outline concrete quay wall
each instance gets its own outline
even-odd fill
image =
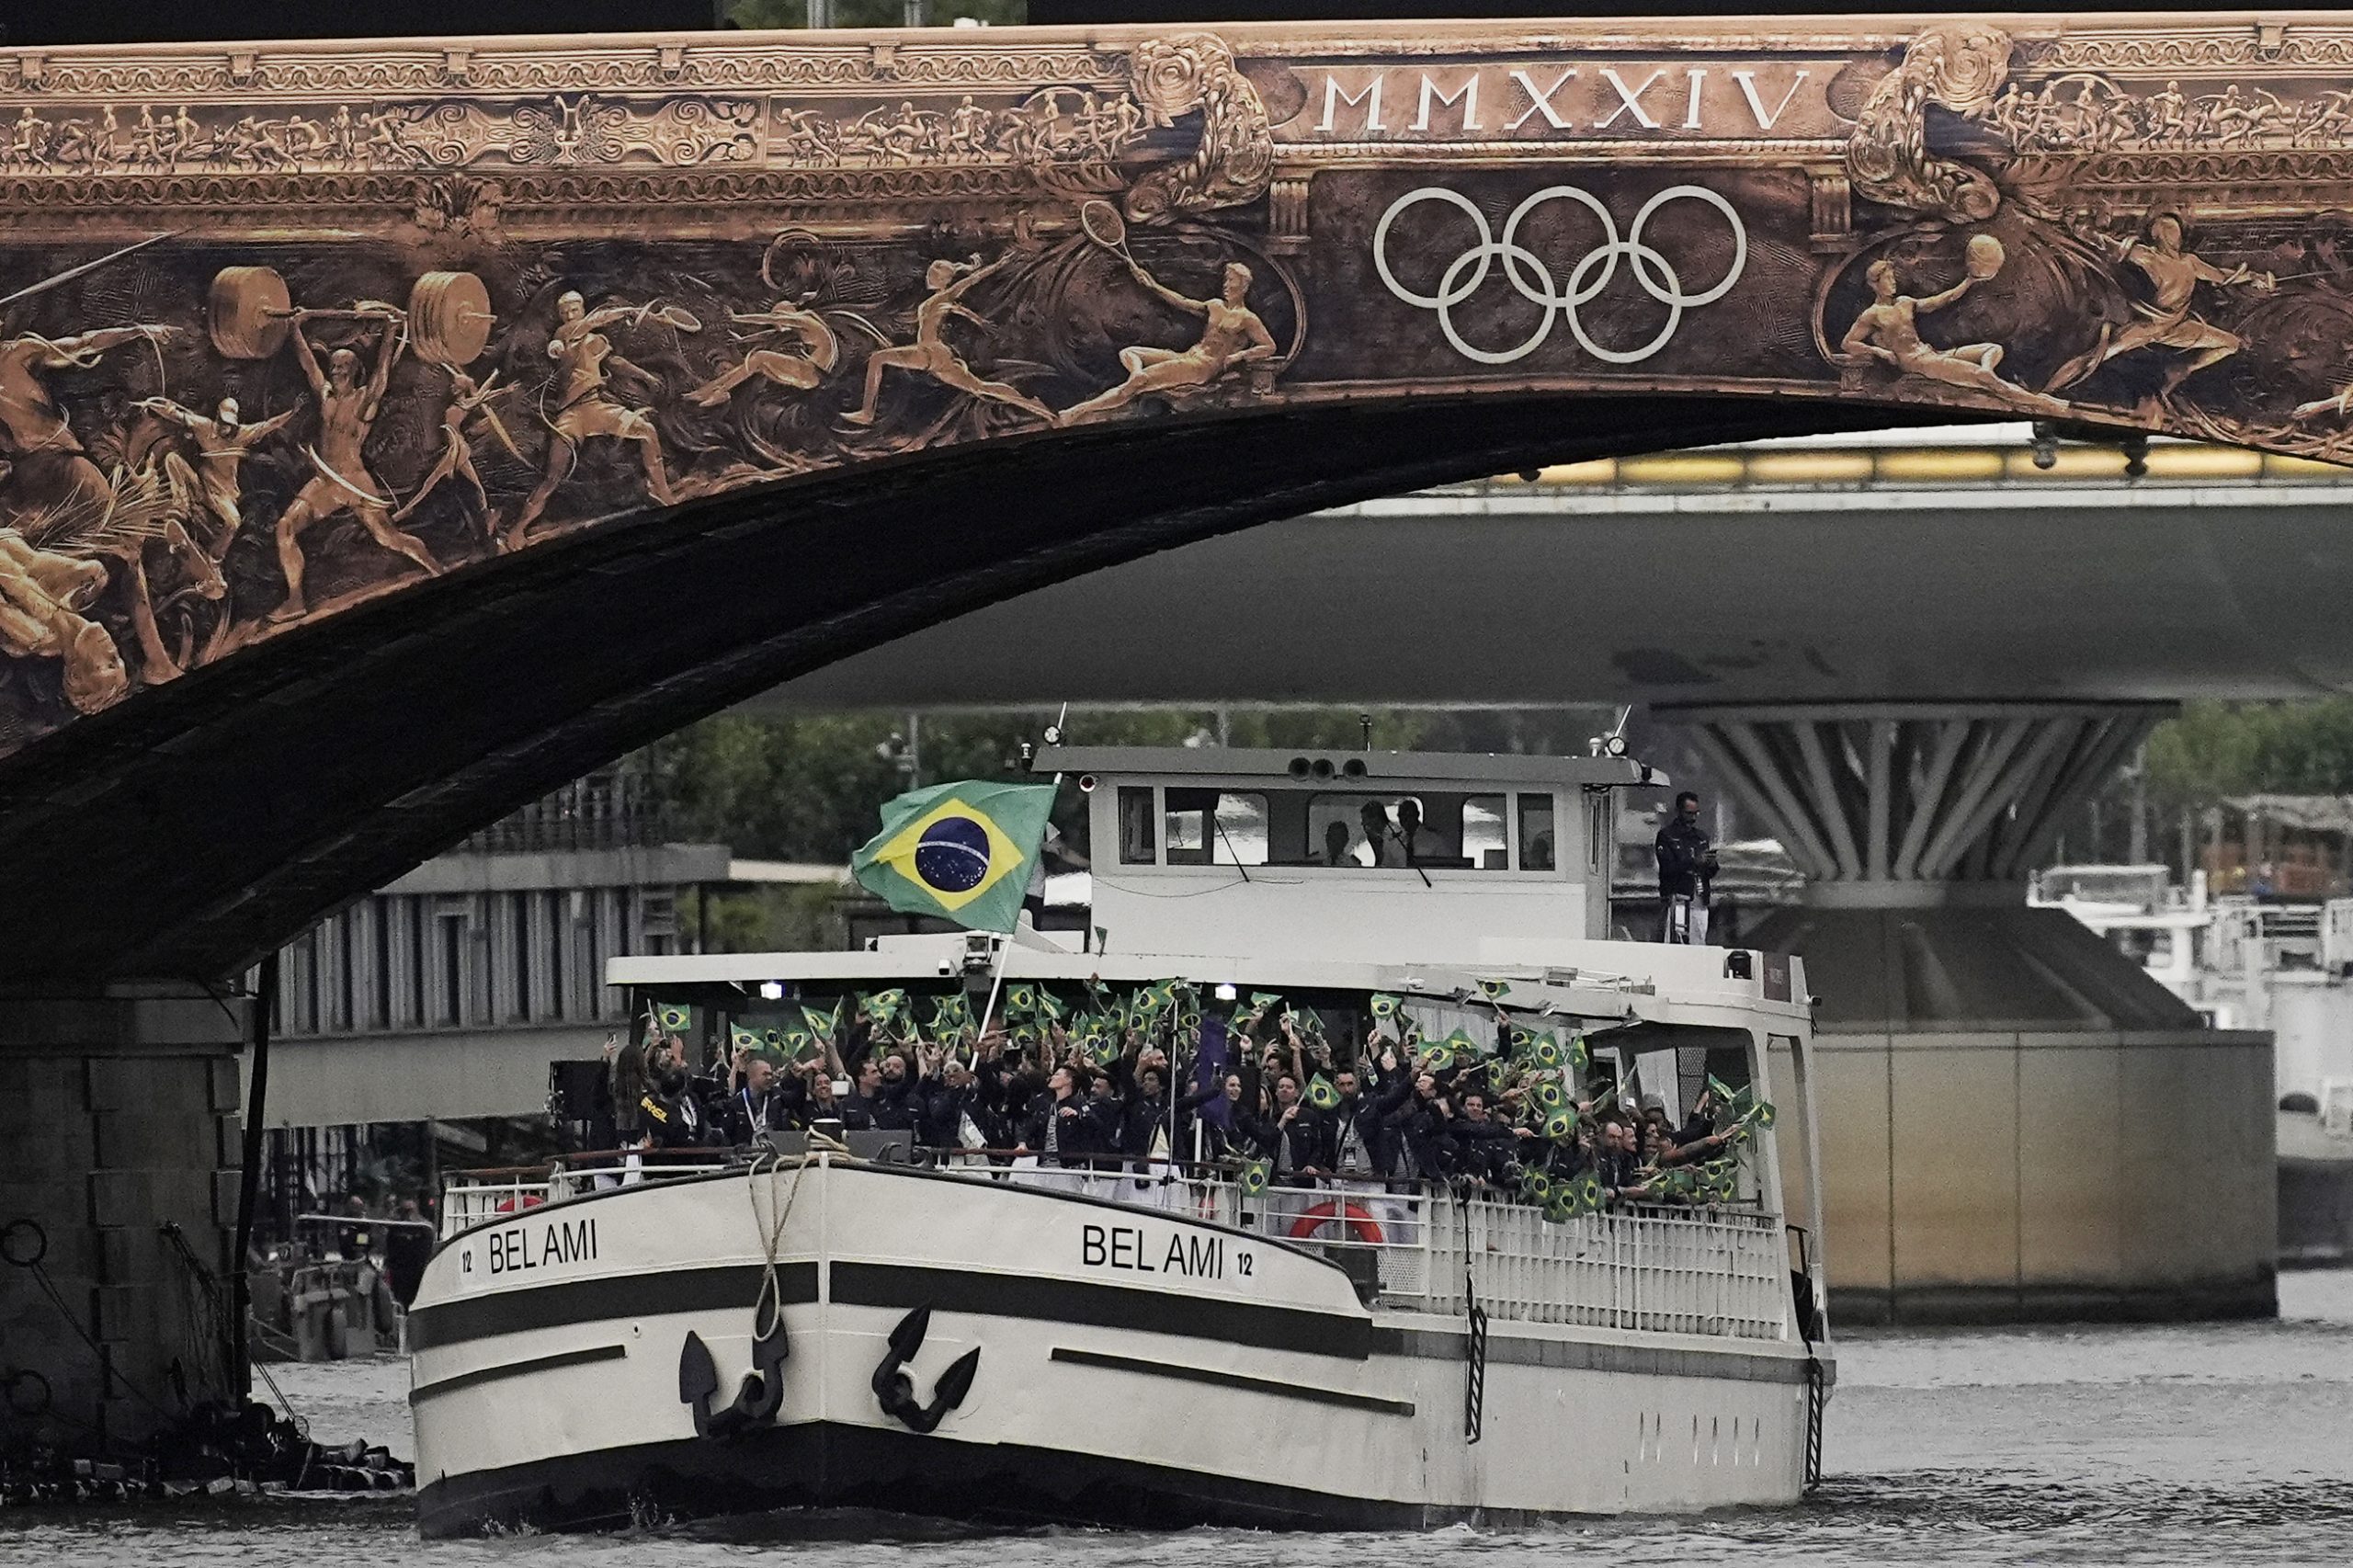
[[[2268,1316],[2276,1313],[2276,1166],[2269,1036],[2233,1031],[1825,1030],[1816,1037],[1828,1267],[1834,1324],[2186,1320]]]

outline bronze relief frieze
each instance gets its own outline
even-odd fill
[[[2338,458],[2353,434],[2353,26],[2322,16],[2278,17],[1495,24],[832,34],[0,52],[0,752],[337,609],[624,513],[949,444],[1333,400],[1622,390],[1807,397],[2080,420]]]

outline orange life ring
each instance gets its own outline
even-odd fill
[[[1381,1244],[1384,1239],[1381,1227],[1370,1211],[1350,1202],[1326,1199],[1304,1210],[1293,1222],[1289,1233],[1290,1239],[1309,1240],[1327,1223],[1336,1221],[1345,1225],[1354,1241],[1368,1244]]]

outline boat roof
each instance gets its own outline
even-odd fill
[[[1665,788],[1672,783],[1666,775],[1630,756],[1567,756],[1514,754],[1432,753],[1305,748],[1086,746],[1043,746],[1031,762],[1032,772],[1122,777],[1158,776],[1262,781],[1266,785],[1328,788],[1336,783],[1476,785],[1588,785]]]
[[[1698,1022],[1719,1007],[1807,1014],[1802,990],[1794,1002],[1766,997],[1761,962],[1751,967],[1752,978],[1733,978],[1721,960],[1728,950],[1606,942],[1563,943],[1560,963],[1407,964],[1161,953],[1075,953],[1013,941],[1002,945],[981,932],[883,937],[870,950],[613,957],[605,966],[608,984],[642,987],[732,985],[747,990],[765,982],[864,983],[949,979],[986,972],[1001,960],[1006,979],[1078,983],[1092,978],[1124,984],[1183,978],[1206,988],[1228,983],[1241,990],[1382,992],[1444,1001],[1482,997],[1482,982],[1501,981],[1507,986],[1497,1001],[1511,1011],[1556,1011],[1570,1016]],[[1627,960],[1699,951],[1717,960],[1707,976],[1631,972]]]

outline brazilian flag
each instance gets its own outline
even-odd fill
[[[860,1012],[878,1027],[889,1027],[904,1015],[908,1006],[907,993],[903,989],[892,988],[881,992],[862,994],[860,998]]]
[[[1530,1050],[1530,1057],[1537,1066],[1543,1069],[1558,1069],[1563,1066],[1567,1060],[1554,1034],[1549,1030],[1537,1037]]]
[[[678,1005],[661,1005],[656,1011],[657,1027],[665,1034],[686,1034],[692,1027],[692,1011],[689,1006]]]
[[[763,1041],[760,1034],[742,1025],[732,1024],[730,1028],[730,1041],[732,1052],[755,1051],[761,1049]]]
[[[823,1046],[804,1028],[788,1027],[780,1031],[779,1049],[789,1061],[798,1062],[815,1059],[823,1055]]]
[[[1263,1194],[1267,1188],[1271,1176],[1272,1165],[1270,1161],[1263,1159],[1253,1159],[1244,1162],[1240,1180],[1240,1188],[1244,1195],[1255,1197]]]
[[[1578,1207],[1573,1183],[1548,1192],[1542,1202],[1542,1217],[1547,1223],[1559,1224],[1569,1222],[1586,1211]]]
[[[1483,993],[1490,1000],[1498,1000],[1511,990],[1511,983],[1506,980],[1495,979],[1482,979],[1479,983]]]
[[[1387,1022],[1398,1018],[1402,1004],[1398,996],[1386,994],[1376,994],[1371,996],[1370,1003],[1372,1016],[1377,1021]]]
[[[1014,931],[1057,791],[1051,784],[1009,784],[961,780],[904,793],[881,808],[882,830],[851,858],[856,881],[898,912],[943,917],[969,928],[1008,933]]]
[[[1770,1103],[1759,1100],[1751,1102],[1743,1111],[1741,1124],[1745,1127],[1752,1126],[1769,1130],[1775,1122],[1775,1108]]]
[[[1605,1195],[1596,1172],[1588,1170],[1582,1173],[1569,1183],[1570,1195],[1578,1214],[1588,1214],[1600,1210],[1605,1204]]]
[[[1555,1185],[1547,1172],[1532,1168],[1524,1172],[1521,1180],[1521,1190],[1526,1199],[1532,1203],[1540,1205],[1547,1203],[1552,1196]]]
[[[1571,1037],[1567,1046],[1565,1064],[1581,1074],[1591,1065],[1591,1056],[1589,1043],[1582,1033]]]
[[[1558,1082],[1548,1079],[1539,1083],[1535,1089],[1533,1096],[1537,1105],[1548,1113],[1565,1109],[1568,1106],[1565,1092]]]
[[[947,1042],[962,1034],[972,1024],[968,1000],[962,993],[956,992],[935,1000],[931,1027],[936,1041]]]
[[[1467,1062],[1477,1059],[1483,1052],[1478,1041],[1465,1029],[1458,1027],[1446,1037],[1444,1043],[1453,1054],[1456,1060]]]
[[[848,1002],[847,996],[838,997],[831,1013],[824,1013],[804,1005],[801,1009],[803,1020],[814,1040],[822,1045],[830,1046],[837,1043]]]
[[[1311,1080],[1306,1096],[1307,1101],[1311,1108],[1319,1110],[1329,1110],[1338,1107],[1340,1097],[1336,1086],[1318,1072]]]
[[[759,1032],[758,1046],[771,1051],[781,1051],[784,1042],[784,1034],[779,1028],[769,1027]]]
[[[1038,992],[1035,986],[1027,983],[1017,983],[1007,987],[1006,993],[1006,1009],[1008,1017],[1026,1017],[1034,1014],[1038,1006]]]
[[[1576,1130],[1575,1112],[1564,1107],[1549,1110],[1540,1129],[1542,1136],[1556,1142],[1565,1142],[1574,1137]]]

